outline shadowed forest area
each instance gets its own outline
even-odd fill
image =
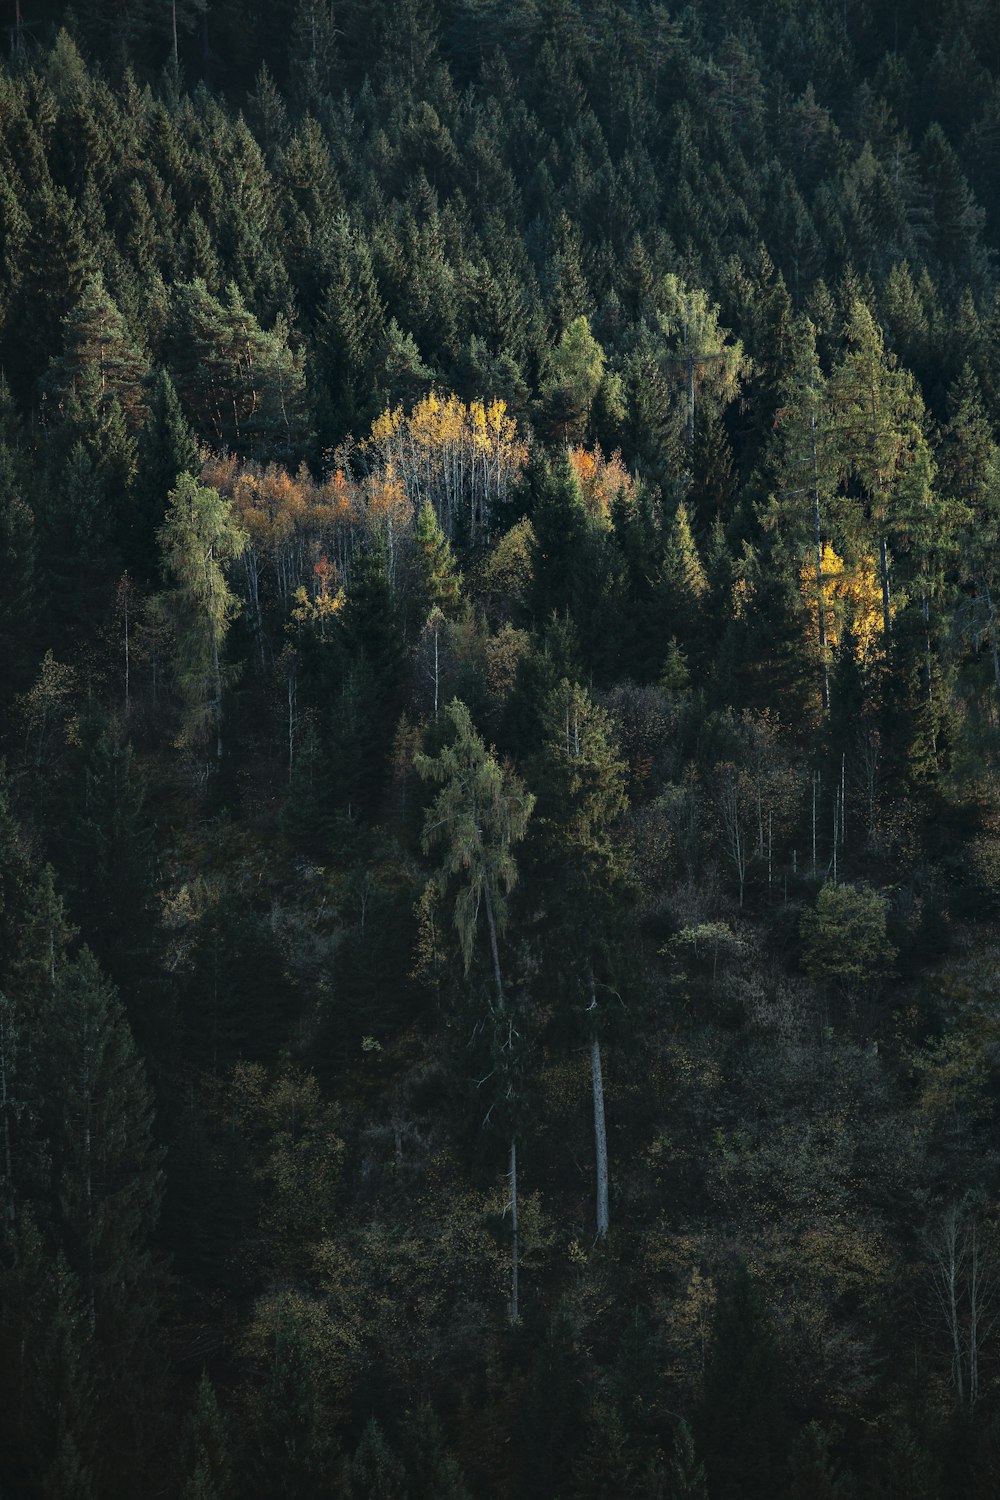
[[[0,1497],[23,1500],[989,1500],[1000,1492],[1000,302],[1000,29],[990,0],[694,0],[685,6],[636,0],[77,0],[20,0],[4,12],[0,123]]]

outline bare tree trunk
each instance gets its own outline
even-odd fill
[[[821,664],[821,695],[824,712],[829,711],[829,680],[825,607],[822,583],[822,550],[815,413],[810,416],[811,450],[813,469],[813,523],[816,564],[816,580],[819,644]]]
[[[599,1037],[595,1030],[591,1040],[591,1056],[596,1165],[597,1211],[597,1236],[602,1239],[609,1231],[609,1174],[602,1067]]]
[[[884,531],[880,537],[880,562],[883,616],[883,626],[885,640],[887,644],[891,634],[891,617],[889,573],[888,562],[887,541]]]
[[[15,1217],[15,1208],[10,1131],[10,1115],[8,1099],[8,1026],[9,1012],[6,1016],[0,1011],[0,1109],[3,1113],[5,1181],[7,1202],[6,1209],[8,1221],[13,1224]]]
[[[981,1271],[979,1253],[978,1231],[974,1223],[970,1232],[969,1254],[970,1260],[968,1281],[969,1320],[968,1325],[969,1407],[975,1406],[979,1395],[979,1354],[981,1303]]]
[[[130,653],[129,630],[129,615],[127,601],[124,608],[124,633],[125,667],[124,681],[125,691],[125,713],[127,719],[130,711]]]
[[[223,753],[222,730],[222,683],[218,639],[216,634],[213,630],[212,643],[212,664],[213,682],[215,695],[213,705],[216,730],[216,752],[217,760],[221,761]]]
[[[989,586],[984,584],[984,595],[987,603],[989,622],[989,634],[995,685],[999,696],[1000,694],[1000,653],[998,653],[998,646],[995,613]]]
[[[488,879],[483,882],[484,903],[487,918],[494,978],[497,995],[498,1013],[504,1010],[504,997],[498,948],[497,932],[493,908],[491,891]]]
[[[516,1138],[512,1136],[510,1144],[510,1166],[509,1170],[511,1221],[511,1279],[510,1322],[515,1325],[519,1317],[519,1236],[517,1190],[517,1167]]]
[[[297,686],[293,667],[288,666],[286,682],[287,688],[288,730],[288,774],[290,783],[293,775],[294,756],[295,716],[297,697]]]

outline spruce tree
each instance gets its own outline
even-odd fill
[[[455,562],[450,543],[444,534],[430,501],[425,501],[418,514],[415,536],[427,610],[439,609],[446,617],[456,614],[461,602],[462,576]]]
[[[100,272],[87,278],[80,297],[63,319],[63,351],[50,365],[43,384],[51,400],[61,409],[70,393],[88,370],[96,377],[98,408],[103,414],[115,400],[124,414],[130,429],[135,431],[142,422],[148,366],[144,354],[133,345],[120,312],[107,291]]]
[[[191,429],[186,422],[168,370],[161,368],[154,377],[148,399],[148,414],[139,437],[136,474],[134,486],[135,522],[135,545],[132,563],[140,577],[152,579],[155,575],[159,558],[155,537],[164,520],[169,496],[183,474],[198,476],[201,466],[200,458]]]
[[[232,1468],[227,1427],[207,1372],[203,1371],[186,1424],[180,1500],[229,1500],[233,1493]]]

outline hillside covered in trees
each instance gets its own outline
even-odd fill
[[[1000,180],[1000,32],[989,0],[694,0],[685,6],[639,0],[92,0],[19,0],[6,20],[0,110],[0,1497],[17,1500],[985,1500],[1000,1493]]]

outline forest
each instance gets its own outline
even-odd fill
[[[5,8],[0,65],[0,1498],[31,1500],[993,1500],[1000,1488],[1000,39],[991,0],[212,0],[16,0]]]

